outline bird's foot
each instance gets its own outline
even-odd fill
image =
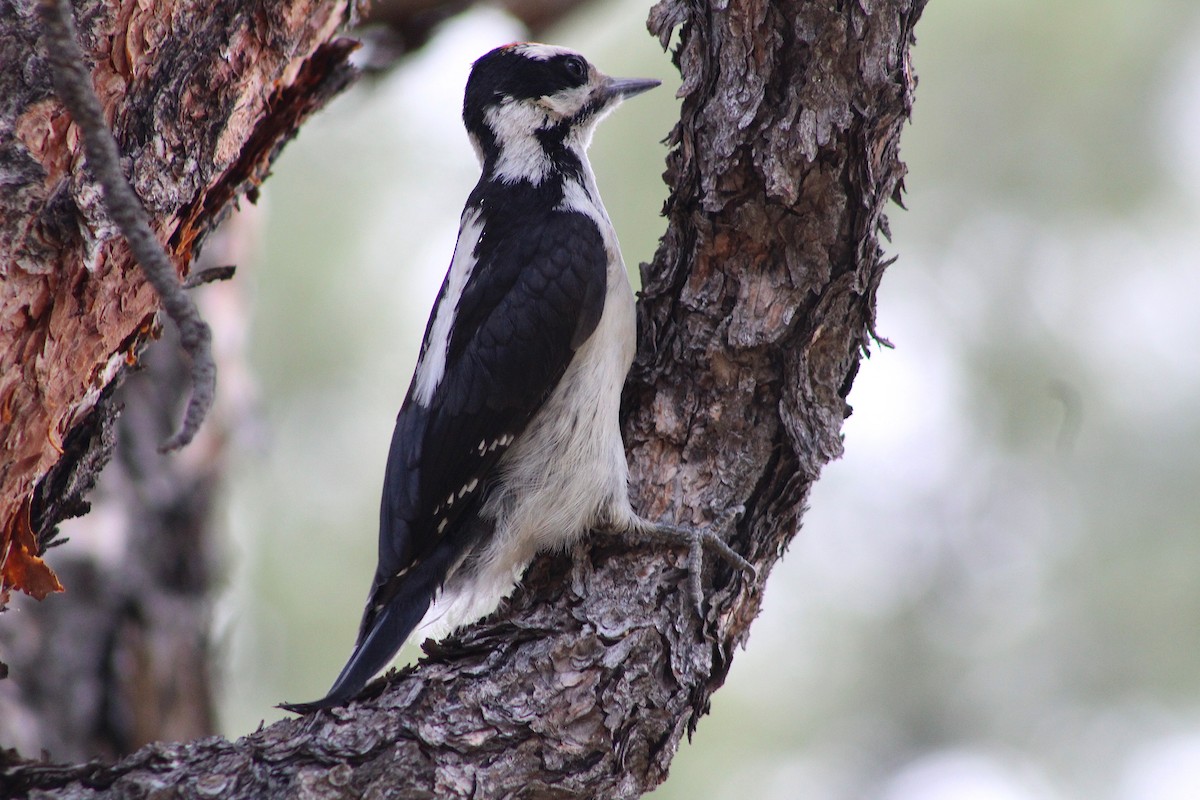
[[[617,532],[649,543],[664,544],[675,547],[688,547],[689,590],[698,615],[704,618],[703,605],[704,596],[702,585],[704,550],[709,549],[752,581],[757,578],[757,569],[725,542],[723,535],[745,511],[744,506],[738,506],[726,512],[712,529],[700,529],[668,523],[654,522],[635,516],[628,530]]]

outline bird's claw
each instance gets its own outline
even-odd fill
[[[686,545],[688,549],[688,576],[689,588],[698,616],[704,617],[703,605],[704,597],[702,581],[704,550],[708,548],[753,582],[757,579],[757,568],[728,545],[722,536],[713,530],[723,532],[733,526],[744,511],[744,507],[739,506],[725,512],[714,529],[700,529],[667,523],[649,521],[638,517],[632,527],[633,534],[648,540],[678,547]]]

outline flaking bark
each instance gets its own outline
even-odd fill
[[[97,557],[96,535],[45,556],[63,578],[68,592],[0,618],[0,675],[11,666],[0,686],[0,742],[62,758],[115,757],[156,738],[193,736],[214,730],[208,667],[209,547],[207,521],[221,453],[221,420],[184,457],[165,463],[155,449],[170,433],[190,385],[176,346],[144,352],[143,344],[158,336],[156,301],[109,220],[85,163],[79,133],[54,93],[35,2],[0,2],[0,170],[5,174],[0,216],[0,560],[11,527],[27,523],[45,549],[61,520],[87,512],[95,480],[116,449],[117,466],[109,470],[108,513],[89,518],[93,534],[104,529],[109,558]],[[275,155],[303,119],[349,82],[346,58],[355,45],[335,35],[348,13],[346,2],[277,2],[246,9],[242,3],[78,3],[76,12],[86,57],[81,69],[100,95],[105,121],[116,130],[123,164],[179,274],[187,274],[199,245],[240,196],[254,192]],[[119,385],[134,360],[151,367]],[[227,385],[223,405],[236,395],[236,380]],[[0,581],[0,611],[11,587]]]
[[[179,278],[176,268],[150,228],[149,218],[122,172],[120,153],[92,87],[91,74],[78,43],[72,8],[68,0],[41,0],[38,11],[43,45],[58,100],[64,104],[81,138],[89,169],[102,191],[105,211],[121,232],[126,245],[148,281],[155,289],[162,308],[178,328],[180,341],[191,362],[192,389],[181,428],[164,444],[164,450],[177,450],[191,442],[212,405],[215,392],[216,367],[211,350],[211,330],[202,318]]]
[[[683,112],[668,165],[668,229],[653,263],[644,269],[639,356],[627,390],[626,432],[638,509],[646,516],[703,524],[730,507],[745,506],[730,541],[759,567],[759,584],[749,585],[716,562],[706,580],[709,613],[700,621],[691,609],[683,570],[686,556],[597,537],[573,555],[541,558],[507,608],[436,646],[416,669],[406,670],[368,702],[274,725],[234,742],[217,739],[149,746],[113,766],[11,766],[0,774],[0,789],[19,794],[38,788],[62,797],[184,796],[633,798],[661,783],[683,736],[696,725],[758,612],[762,582],[797,528],[809,490],[824,464],[840,455],[848,391],[872,334],[875,294],[885,263],[878,242],[887,201],[900,191],[904,167],[896,156],[901,128],[909,114],[914,84],[907,56],[923,0],[866,0],[824,3],[741,0],[712,5],[664,0],[651,13],[651,30],[665,41],[678,28],[677,62],[683,73]]]
[[[35,4],[0,1],[0,166],[7,178],[0,200],[0,451],[0,526],[8,526],[28,508],[36,485],[60,460],[67,435],[87,418],[104,390],[151,336],[158,298],[140,274],[102,206],[98,188],[85,172],[79,135],[53,93],[41,46]],[[146,4],[130,1],[111,12],[104,2],[80,2],[74,13],[99,99],[122,150],[128,176],[181,275],[186,275],[195,249],[236,200],[263,180],[274,155],[305,117],[346,84],[350,74],[345,62],[353,44],[333,38],[349,12],[345,0],[306,0],[248,5],[239,2]]]

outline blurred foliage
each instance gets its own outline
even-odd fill
[[[1200,796],[1200,366],[1192,344],[1200,335],[1194,300],[1200,291],[1200,11],[1191,0],[1064,2],[933,0],[918,27],[916,111],[902,153],[910,168],[906,212],[894,208],[892,251],[899,255],[880,292],[880,329],[898,348],[873,352],[853,388],[846,457],[825,471],[797,542],[772,577],[763,615],[695,739],[677,758],[660,798],[1099,798],[1157,800]],[[244,456],[229,514],[238,573],[222,609],[231,661],[224,717],[231,736],[275,717],[274,702],[314,698],[328,686],[350,648],[374,561],[376,501],[394,414],[406,389],[426,315],[452,251],[459,209],[478,173],[458,119],[461,90],[472,58],[521,34],[497,12],[481,11],[452,23],[403,70],[345,96],[288,147],[265,191],[269,220],[263,264],[253,266],[257,299],[255,352],[271,437],[263,452]],[[630,102],[600,129],[592,154],[630,269],[650,258],[663,227],[662,144],[677,115],[674,70],[644,30],[645,6],[624,2],[593,5],[550,39],[583,50],[611,74],[662,77],[668,86]]]

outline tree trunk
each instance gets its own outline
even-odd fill
[[[706,525],[730,508],[745,508],[730,541],[760,568],[752,583],[712,562],[703,621],[692,610],[685,577],[686,555],[597,537],[572,555],[539,558],[512,600],[495,615],[430,648],[426,660],[376,688],[374,699],[299,720],[286,720],[235,742],[209,738],[186,744],[152,744],[113,766],[53,767],[15,763],[0,773],[0,789],[12,794],[41,789],[63,797],[132,796],[167,790],[186,796],[258,797],[299,794],[354,798],[388,792],[407,797],[625,798],[638,796],[662,782],[682,736],[697,724],[759,608],[761,584],[797,528],[809,489],[823,465],[840,454],[847,395],[872,331],[876,288],[886,265],[876,238],[886,227],[884,205],[901,190],[903,169],[896,152],[914,89],[908,50],[924,0],[865,0],[821,3],[738,0],[717,4],[664,0],[651,12],[651,29],[665,42],[680,28],[676,60],[683,74],[683,111],[667,166],[669,227],[654,262],[644,269],[639,355],[626,392],[626,431],[637,507],[644,515]]]
[[[0,8],[0,35],[3,39],[0,94],[6,102],[0,163],[10,178],[0,202],[0,404],[4,425],[0,430],[0,523],[9,526],[29,507],[35,485],[58,461],[68,434],[92,411],[103,389],[153,332],[156,297],[133,264],[83,169],[79,134],[51,92],[48,72],[39,52],[37,17],[33,4],[9,5]],[[128,3],[111,17],[101,1],[83,4],[75,11],[84,48],[94,59],[95,88],[129,164],[127,173],[183,276],[195,250],[236,199],[263,180],[273,156],[302,120],[349,79],[345,60],[353,44],[329,40],[348,15],[346,0],[298,0],[292,3],[258,4],[252,10],[237,2],[163,6]]]
[[[166,328],[162,341],[144,352],[137,369],[111,388],[112,405],[123,410],[113,427],[116,438],[113,456],[88,499],[88,515],[64,527],[72,542],[48,556],[68,591],[43,602],[17,600],[17,612],[0,619],[0,654],[9,666],[9,679],[0,683],[0,744],[27,753],[45,752],[60,760],[115,759],[151,741],[189,739],[217,732],[210,642],[212,590],[220,584],[213,517],[218,504],[229,440],[247,424],[255,394],[244,361],[243,340],[249,320],[243,312],[242,281],[232,281],[204,288],[196,300],[203,315],[214,322],[214,354],[223,377],[221,395],[198,436],[183,454],[161,454],[158,446],[173,433],[192,386],[173,328]],[[242,245],[253,238],[256,214],[243,211],[221,226],[208,242],[199,269],[238,262]],[[41,484],[38,497],[56,495],[55,480]]]
[[[210,565],[209,514],[223,459],[225,410],[238,401],[237,380],[226,385],[216,417],[186,454],[164,457],[157,450],[174,428],[191,385],[169,328],[163,346],[144,350],[147,340],[158,337],[157,300],[128,256],[84,167],[79,131],[52,92],[35,3],[0,2],[0,168],[7,177],[0,201],[0,464],[0,565],[11,566],[19,555],[41,570],[43,581],[15,584],[37,596],[53,588],[53,575],[38,559],[63,519],[89,510],[85,497],[120,439],[105,485],[90,500],[100,504],[73,546],[54,551],[53,563],[70,593],[0,618],[0,675],[11,673],[0,685],[0,743],[63,758],[115,757],[154,739],[199,736],[214,731],[208,663]],[[294,3],[248,11],[239,3],[195,3],[167,8],[80,2],[75,14],[94,85],[126,159],[127,171],[181,275],[186,275],[202,241],[238,198],[255,190],[276,154],[304,118],[350,81],[346,57],[355,45],[333,38],[348,13],[346,2]],[[0,611],[9,599],[11,573],[0,567]],[[235,319],[217,333],[217,349],[239,329]],[[20,530],[31,533],[32,546],[19,549],[13,539]],[[231,285],[209,289],[226,305]]]

